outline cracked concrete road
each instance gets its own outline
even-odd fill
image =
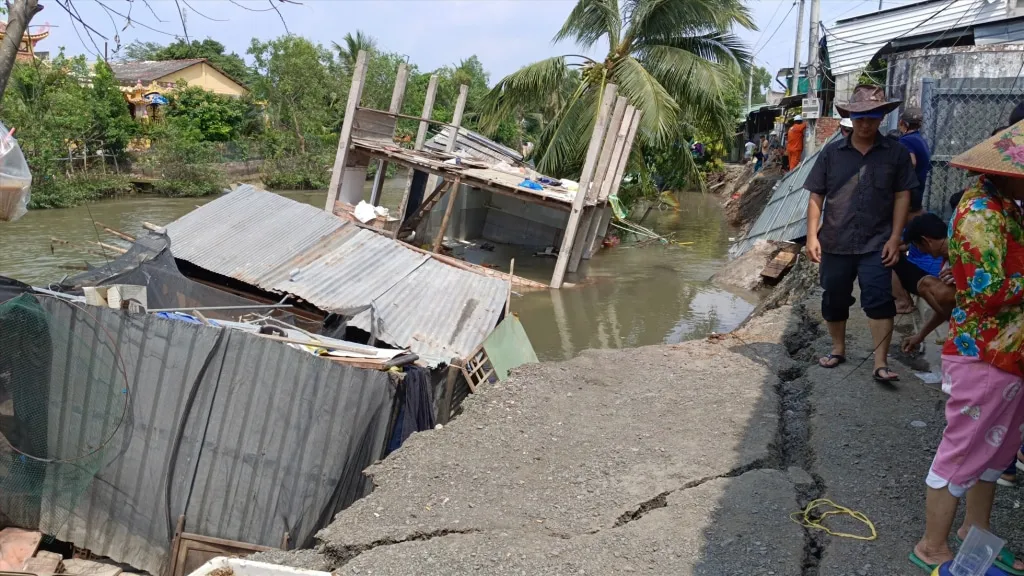
[[[734,333],[713,340],[627,350],[586,352],[571,361],[526,366],[507,382],[485,388],[466,401],[464,413],[442,430],[416,434],[398,451],[366,471],[374,478],[375,492],[341,513],[319,534],[316,552],[260,554],[259,559],[347,574],[610,574],[854,576],[918,574],[905,558],[924,527],[924,478],[943,425],[943,394],[918,382],[909,367],[893,360],[904,381],[888,388],[870,380],[870,341],[865,318],[857,310],[851,315],[847,364],[831,371],[814,366],[815,359],[828,351],[817,291],[806,292],[814,273],[797,270],[769,298],[772,304]],[[878,539],[868,543],[805,530],[788,516],[819,496],[867,514],[878,530]],[[1011,543],[1024,544],[1024,524],[1019,521],[1020,490],[999,488],[992,528]],[[834,529],[860,531],[858,524],[832,520]]]

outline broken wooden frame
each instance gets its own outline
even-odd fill
[[[184,576],[194,571],[211,559],[220,556],[247,556],[256,552],[273,550],[273,548],[236,541],[188,533],[184,532],[185,522],[185,516],[181,515],[178,519],[171,547],[170,563],[166,572],[166,576]],[[282,537],[282,549],[287,551],[289,543],[289,535],[286,531]]]
[[[446,164],[454,155],[468,88],[461,85],[459,101],[451,124],[431,119],[437,84],[436,76],[431,76],[421,116],[417,118],[399,113],[407,77],[407,70],[400,69],[388,112],[359,107],[367,69],[367,54],[360,52],[355,66],[325,208],[333,213],[337,210],[336,201],[355,205],[362,197],[362,188],[369,162],[377,160],[379,168],[370,199],[377,200],[383,180],[381,175],[388,162],[410,169],[397,216],[400,223],[391,233],[393,238],[411,227],[405,224],[413,170],[430,174],[427,190],[438,191],[437,178],[513,197],[531,203],[569,212],[559,255],[550,284],[551,288],[561,288],[566,271],[576,271],[580,260],[591,257],[597,236],[605,234],[611,215],[607,205],[608,197],[618,190],[639,124],[641,114],[621,98],[616,100],[617,86],[610,84],[604,88],[598,119],[589,144],[579,189],[573,196],[569,191],[532,190],[520,187],[521,177],[491,169],[471,161],[460,164]],[[401,148],[394,143],[395,126],[399,117],[420,120],[413,150]],[[445,154],[424,150],[428,124],[442,125],[453,129]],[[459,186],[450,186],[448,206],[438,236],[443,239]],[[419,224],[426,210],[418,210],[413,224]],[[440,248],[435,238],[434,251]]]

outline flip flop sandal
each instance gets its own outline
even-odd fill
[[[909,555],[909,559],[911,563],[920,568],[926,572],[930,575],[935,571],[938,566],[937,564],[930,564],[926,562],[917,556],[916,552],[911,552]]]
[[[1017,576],[1024,576],[1024,570],[1018,570],[1013,568],[1014,563],[1017,559],[1013,553],[1008,548],[1003,547],[998,556],[994,562],[994,566],[1003,571],[1007,574]],[[963,544],[962,539],[954,531],[954,541],[959,545]]]
[[[899,381],[899,376],[895,375],[890,377],[883,377],[880,372],[886,371],[891,372],[888,366],[884,366],[876,369],[873,373],[873,378],[876,382],[883,383],[888,383],[895,382]]]
[[[818,360],[818,365],[823,368],[829,369],[833,369],[846,362],[845,356],[840,354],[833,354],[831,353]],[[826,364],[821,361],[829,362],[834,359],[837,362],[833,364]]]

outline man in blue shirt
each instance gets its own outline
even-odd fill
[[[902,135],[899,141],[909,150],[919,184],[917,188],[911,192],[910,218],[923,213],[923,195],[926,182],[931,169],[931,156],[929,148],[919,131],[923,121],[922,113],[918,109],[907,108],[900,117],[898,128]]]

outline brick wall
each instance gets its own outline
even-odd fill
[[[839,118],[823,117],[817,120],[815,127],[815,135],[816,147],[821,147],[839,128]]]

